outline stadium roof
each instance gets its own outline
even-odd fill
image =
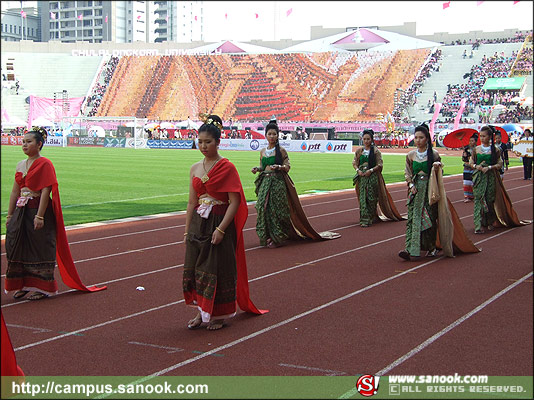
[[[223,41],[206,45],[191,49],[192,52],[200,51],[212,53],[219,52],[226,54],[260,54],[279,53],[279,51],[271,48],[238,42],[225,40]]]
[[[360,28],[356,30],[344,32],[327,37],[301,43],[284,49],[283,52],[313,52],[344,51],[367,50],[373,51],[400,50],[408,50],[441,46],[441,44],[408,36],[386,31],[367,28]]]

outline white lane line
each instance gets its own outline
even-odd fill
[[[40,328],[32,327],[21,325],[12,324],[6,323],[6,326],[16,328],[27,329],[35,331],[33,332],[34,334],[39,333],[51,332],[51,330],[49,329]]]
[[[67,225],[66,230],[71,230],[116,224],[159,218],[181,215],[185,214],[185,211],[178,211],[176,212],[166,213],[135,217],[131,217],[115,220],[102,221],[83,224],[68,226]],[[108,238],[118,237],[137,234],[148,233],[153,230],[144,230],[146,231],[141,231],[104,237],[72,242],[69,243],[70,245],[75,244],[107,239]],[[315,197],[327,194],[349,192],[353,192],[354,188],[331,191],[327,193],[309,194],[303,194],[298,197],[300,198]],[[346,198],[303,205],[303,207],[308,207],[332,203],[344,201],[353,201],[355,198],[351,196]],[[458,182],[446,178],[451,178],[463,175],[460,174],[445,176],[446,181],[443,185],[453,184],[457,184]],[[406,182],[393,182],[385,185],[389,187],[401,185]],[[157,229],[169,229],[183,227],[186,225],[184,224]],[[390,194],[393,193],[406,192],[405,187],[404,189],[391,191]],[[448,194],[450,192],[463,191],[463,189],[448,190]],[[520,180],[523,178],[517,178],[513,179],[508,179],[507,182],[510,181]],[[254,201],[246,203],[250,206],[253,205],[257,202]],[[250,213],[249,217],[258,215],[255,213]],[[1,239],[5,240],[5,235],[1,235]],[[511,167],[515,169],[520,167]],[[0,255],[5,255],[5,253],[1,253]]]
[[[284,367],[299,369],[301,369],[316,372],[321,372],[325,374],[323,375],[330,376],[340,376],[349,375],[349,374],[345,372],[326,369],[323,369],[315,367],[302,366],[290,364],[279,363],[278,365]]]
[[[111,280],[98,283],[94,284],[97,286],[109,285],[109,284],[145,276],[148,275],[182,267],[185,264],[177,264],[179,265],[174,265],[155,270],[150,271]],[[23,304],[31,300],[23,300],[15,303],[5,304],[0,307],[3,308]],[[64,294],[78,291],[75,289],[71,289],[63,292],[60,292],[56,295],[54,297]],[[265,247],[263,246],[257,246],[251,248],[245,249],[245,252],[250,251],[256,250]],[[342,230],[351,227],[357,226],[357,223],[352,225],[344,226],[345,227],[336,228],[336,230]],[[293,267],[286,270],[295,269]],[[284,272],[285,270],[279,271]],[[257,280],[258,278],[252,279]]]
[[[179,348],[164,346],[146,343],[137,342],[133,341],[131,341],[127,343],[137,345],[151,347],[167,350],[167,353],[171,354],[174,353],[184,351],[184,349],[183,348]]]
[[[400,277],[404,275],[434,263],[444,258],[444,256],[442,256],[374,283],[334,300],[275,324],[233,341],[222,346],[220,346],[200,355],[184,361],[150,375],[151,376],[158,376],[193,362],[250,339],[291,322],[335,304]],[[184,299],[178,301],[172,302],[111,320],[74,331],[15,348],[14,350],[18,351],[33,347],[70,336],[74,335],[138,316],[163,309],[184,302]],[[483,241],[489,240],[518,229],[512,228],[510,229],[485,239]],[[357,249],[341,252],[318,260],[323,260],[355,251]],[[312,261],[294,267],[286,268],[287,271],[314,263]],[[264,278],[260,277],[249,281],[250,282]],[[362,247],[369,247],[376,244],[371,244]],[[393,240],[399,237],[397,236],[389,240]],[[264,277],[271,276],[274,274],[269,274]]]
[[[165,271],[171,269],[178,268],[183,266],[183,264],[179,264],[159,269],[141,273],[129,276],[94,284],[98,286],[107,285],[108,284],[143,276]],[[29,300],[23,300],[16,303],[5,304],[1,306],[1,308],[13,306],[29,302]],[[298,267],[290,267],[290,268],[279,271],[266,276],[274,275],[291,270]],[[350,227],[359,226],[357,224],[350,225],[333,229],[337,231],[345,229]],[[245,249],[246,252],[258,249],[263,248],[263,246],[256,246],[256,247]],[[56,296],[67,293],[76,291],[75,289],[71,289],[64,292],[59,292]],[[404,233],[400,235],[390,238],[389,240],[393,240],[405,235]],[[532,199],[532,197],[516,201],[518,203]],[[468,218],[473,216],[473,214],[469,214],[465,216],[459,218],[462,219]],[[262,277],[258,277],[251,280],[251,281],[262,279]],[[388,240],[389,239],[379,242],[374,243],[376,244],[381,243]],[[370,245],[367,245],[358,249],[362,249]],[[484,242],[486,240],[482,240],[480,243]],[[406,217],[407,213],[402,216]],[[255,228],[247,228],[249,230]],[[177,242],[182,244],[183,242]],[[313,261],[309,262],[313,264]],[[3,274],[2,277],[6,277]]]
[[[373,375],[382,376],[409,359],[436,341],[441,337],[480,311],[529,278],[533,276],[532,271],[520,279],[502,290],[475,308],[452,323],[423,342],[381,370]],[[339,399],[348,399],[357,394],[356,388],[354,388],[340,396]]]

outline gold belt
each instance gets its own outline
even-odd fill
[[[198,201],[199,205],[203,205],[201,204],[208,205],[218,205],[227,204],[227,202],[226,202],[211,198],[199,198]]]

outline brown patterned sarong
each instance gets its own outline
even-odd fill
[[[34,230],[34,220],[39,204],[39,198],[30,200],[24,207],[16,207],[7,227],[5,246],[8,265],[5,280],[5,289],[7,293],[20,290],[37,291],[50,295],[56,294],[58,289],[54,274],[54,270],[56,263],[56,228],[54,212],[50,201],[44,216],[44,227],[38,230]]]
[[[203,218],[194,210],[186,239],[186,250],[183,275],[183,291],[186,304],[197,307],[202,317],[203,322],[209,322],[211,318],[221,319],[234,316],[236,311],[236,286],[237,280],[236,257],[236,235],[234,221],[227,227],[222,242],[216,245],[211,244],[212,234],[222,221],[228,205],[214,205],[208,218]]]

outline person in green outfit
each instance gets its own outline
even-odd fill
[[[420,257],[421,250],[427,250],[427,257],[434,257],[438,251],[436,247],[437,231],[438,204],[430,204],[428,193],[429,180],[432,168],[438,169],[443,167],[439,153],[433,148],[429,130],[425,123],[416,127],[414,141],[417,149],[409,152],[406,157],[405,172],[405,178],[408,184],[408,201],[407,205],[408,211],[405,245],[405,249],[399,252],[399,256],[406,260]]]
[[[378,205],[380,205],[380,209],[387,219],[398,221],[402,220],[386,187],[381,172],[383,168],[383,163],[381,153],[374,144],[373,137],[374,133],[372,129],[365,129],[362,135],[363,147],[356,150],[352,164],[357,173],[353,180],[360,207],[360,227],[370,227],[373,222],[381,220],[378,214]]]
[[[502,165],[501,150],[494,144],[494,132],[492,126],[483,126],[480,131],[480,137],[481,145],[477,146],[473,151],[470,158],[471,166],[474,170],[473,175],[474,211],[474,222],[476,234],[484,233],[484,228],[491,232],[494,228],[494,224],[497,219],[494,205],[496,197],[496,177],[499,176]]]
[[[285,241],[290,239],[289,235],[291,228],[290,208],[288,199],[286,183],[282,171],[287,173],[290,169],[289,157],[286,150],[279,145],[279,128],[275,122],[270,122],[265,129],[268,146],[260,150],[260,166],[252,168],[251,173],[261,172],[255,180],[257,199],[256,205],[257,215],[256,231],[261,245],[271,248],[279,246]]]

